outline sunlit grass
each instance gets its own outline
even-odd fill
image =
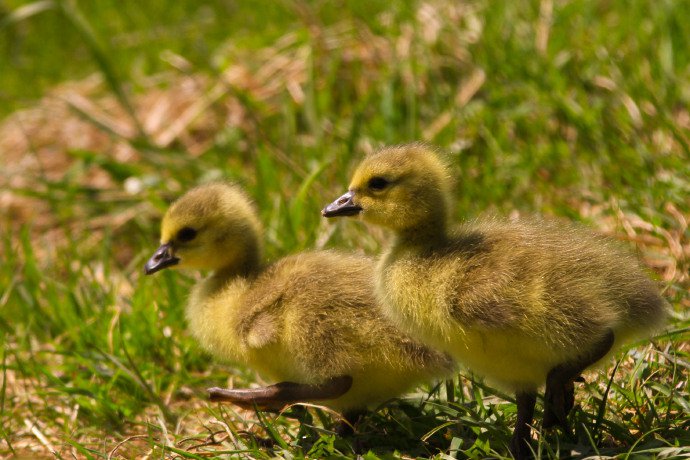
[[[592,455],[673,457],[690,444],[689,344],[690,166],[690,8],[685,2],[454,2],[437,0],[406,5],[383,2],[349,2],[338,7],[297,2],[210,3],[206,8],[186,3],[54,2],[12,2],[4,8],[16,13],[21,4],[34,9],[0,19],[0,33],[9,38],[0,54],[15,70],[0,74],[0,98],[10,100],[0,132],[2,237],[0,273],[0,324],[3,346],[0,394],[0,455],[49,454],[97,458],[245,456],[250,458],[387,456],[475,458],[504,456],[516,413],[511,399],[465,376],[387,405],[362,423],[358,439],[337,439],[332,433],[334,416],[323,409],[295,407],[280,415],[248,412],[205,402],[205,387],[217,385],[249,386],[258,380],[250,370],[211,361],[186,333],[182,309],[194,276],[165,272],[153,279],[143,277],[142,265],[157,245],[157,225],[168,202],[196,183],[223,177],[242,184],[256,201],[265,227],[268,259],[313,247],[344,247],[375,254],[388,238],[382,231],[353,222],[332,224],[320,218],[319,210],[345,189],[352,167],[364,153],[382,144],[424,140],[448,152],[456,176],[457,219],[482,213],[538,213],[580,221],[630,243],[655,272],[675,312],[668,328],[651,343],[642,342],[578,386],[574,437],[548,432],[537,438],[543,458]],[[77,80],[57,87],[42,103],[30,101],[64,79]],[[9,115],[17,106],[29,109]]]

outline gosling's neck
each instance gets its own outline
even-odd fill
[[[246,363],[247,358],[241,335],[237,329],[245,315],[244,296],[251,287],[253,280],[262,270],[260,244],[247,246],[241,257],[235,257],[232,262],[216,270],[208,277],[194,287],[187,304],[185,313],[192,333],[204,349],[211,353],[232,361]]]
[[[414,225],[400,229],[396,233],[396,238],[394,242],[394,247],[410,248],[411,249],[431,248],[443,245],[448,241],[448,219],[445,209],[438,209],[427,213],[419,222]]]
[[[235,257],[225,265],[215,270],[206,281],[207,285],[206,292],[210,294],[215,291],[222,288],[229,282],[238,278],[251,279],[256,277],[261,271],[263,267],[262,258],[262,251],[261,244],[257,241],[249,243],[245,243],[243,252]]]

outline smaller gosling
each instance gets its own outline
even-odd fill
[[[339,429],[345,433],[365,411],[422,383],[447,375],[453,368],[452,359],[415,342],[395,328],[381,313],[375,299],[373,281],[374,264],[370,258],[333,251],[306,252],[286,257],[268,266],[262,264],[262,228],[252,203],[239,187],[225,183],[213,183],[192,189],[170,206],[161,223],[161,245],[145,266],[145,273],[151,274],[168,267],[213,271],[208,277],[194,286],[186,307],[186,316],[191,332],[205,350],[219,358],[248,366],[266,379],[279,383],[260,389],[208,389],[212,399],[229,401],[246,408],[278,409],[290,403],[317,401],[342,413],[346,421]]]
[[[405,331],[423,343],[449,353],[457,361],[501,387],[516,392],[518,415],[510,449],[517,459],[530,457],[529,442],[537,389],[546,384],[543,427],[561,426],[568,432],[567,415],[574,405],[574,382],[585,369],[601,361],[625,342],[648,335],[663,323],[667,308],[654,283],[645,275],[634,258],[608,240],[579,227],[529,219],[510,221],[487,219],[466,223],[451,231],[448,226],[451,198],[451,183],[448,168],[434,151],[420,143],[384,149],[365,158],[355,171],[348,192],[329,205],[322,212],[325,217],[359,215],[365,221],[389,228],[396,234],[392,245],[381,257],[377,270],[377,291],[387,314]]]

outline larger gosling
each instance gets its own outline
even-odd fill
[[[448,352],[459,362],[499,386],[515,392],[518,409],[517,423],[509,447],[517,459],[529,457],[529,442],[537,389],[546,383],[543,428],[560,425],[567,430],[567,415],[574,405],[574,381],[587,368],[604,359],[624,342],[648,335],[664,321],[666,306],[653,282],[642,272],[636,259],[605,238],[578,227],[537,220],[504,221],[490,218],[466,223],[451,231],[448,222],[451,199],[451,183],[448,168],[435,152],[421,144],[413,144],[384,149],[365,158],[354,173],[348,192],[321,211],[327,217],[358,215],[366,221],[389,228],[396,234],[392,246],[382,255],[377,270],[377,288],[386,312],[402,329],[424,343]]]
[[[287,257],[265,267],[262,261],[262,228],[252,203],[237,185],[214,183],[192,189],[170,206],[161,223],[161,245],[144,267],[147,275],[168,267],[213,271],[211,275],[194,286],[186,307],[186,315],[192,334],[209,353],[222,359],[247,365],[266,379],[280,383],[266,388],[251,390],[209,389],[212,399],[228,400],[246,407],[278,408],[293,402],[320,401],[345,415],[346,420],[353,423],[365,409],[402,394],[416,385],[445,375],[453,369],[452,361],[445,355],[418,344],[395,328],[376,307],[373,280],[374,261],[365,257],[332,251],[308,252]]]

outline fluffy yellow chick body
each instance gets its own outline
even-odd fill
[[[365,158],[354,173],[348,192],[324,209],[324,216],[360,215],[363,220],[394,230],[395,240],[381,258],[377,268],[377,291],[386,313],[399,327],[424,343],[449,353],[462,364],[499,386],[517,393],[518,421],[511,445],[512,452],[519,458],[530,456],[527,447],[537,390],[546,383],[544,426],[567,426],[565,418],[573,403],[573,382],[583,370],[600,361],[622,343],[649,334],[663,323],[667,305],[634,258],[611,241],[579,227],[534,219],[501,220],[488,218],[466,223],[453,230],[448,229],[451,189],[448,169],[435,152],[423,145],[413,144],[384,149]]]
[[[247,365],[268,381],[319,384],[331,378],[345,375],[352,377],[352,387],[340,397],[322,403],[342,412],[361,410],[402,394],[419,384],[444,375],[453,368],[448,357],[415,342],[395,328],[376,307],[373,280],[374,262],[369,258],[333,251],[307,252],[287,257],[267,266],[260,263],[261,228],[253,208],[242,191],[230,184],[216,183],[192,189],[170,207],[162,222],[161,248],[148,263],[157,264],[156,255],[177,260],[172,266],[179,268],[212,269],[213,273],[193,288],[186,309],[189,328],[204,349],[221,359]]]
[[[504,389],[514,391],[536,390],[544,384],[549,371],[580,352],[594,347],[610,329],[616,340],[612,348],[648,333],[662,319],[662,303],[653,284],[639,269],[634,259],[618,249],[608,241],[577,228],[537,220],[504,222],[492,219],[465,224],[450,236],[447,244],[437,248],[398,247],[385,254],[379,265],[377,282],[386,312],[401,328],[427,344],[448,352],[467,367]]]

